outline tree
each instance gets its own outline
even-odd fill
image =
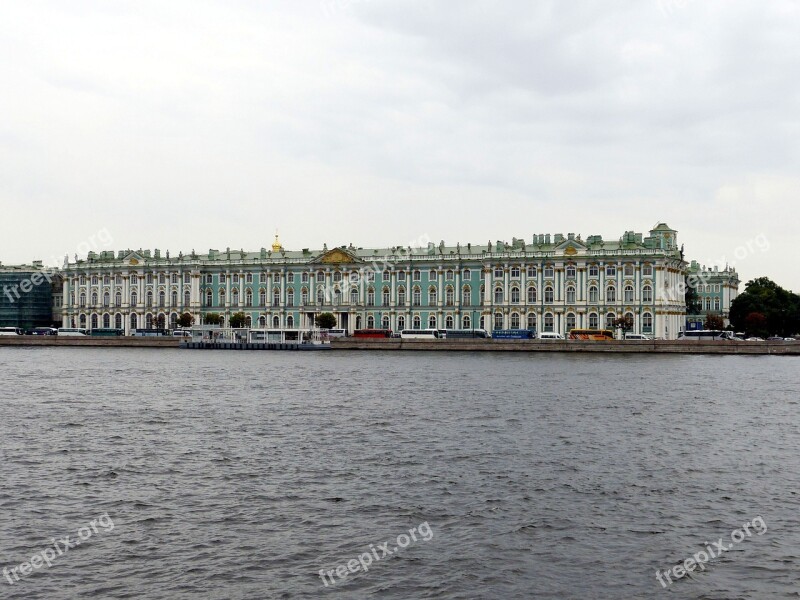
[[[724,319],[719,315],[709,312],[705,315],[704,329],[709,330],[721,331],[725,328]]]
[[[231,328],[241,328],[245,326],[246,322],[246,316],[244,312],[239,312],[232,314],[229,321]]]
[[[746,320],[753,313],[759,313],[767,320],[761,332],[765,335],[779,335],[783,337],[787,337],[800,331],[800,296],[782,288],[768,278],[762,277],[750,281],[746,284],[745,291],[735,298],[731,304],[730,313],[730,320],[736,330],[748,331]]]
[[[745,318],[744,325],[744,330],[748,336],[768,337],[768,320],[762,313],[752,312]]]
[[[194,318],[191,314],[187,312],[179,316],[177,320],[177,325],[182,328],[191,327],[194,322]]]
[[[623,316],[613,320],[612,325],[615,329],[620,329],[623,334],[623,338],[625,333],[632,330],[634,326],[634,320],[628,315]]]
[[[153,324],[156,329],[164,329],[165,327],[165,317],[162,313],[158,315],[153,317]]]
[[[336,318],[332,313],[328,312],[317,314],[315,318],[315,323],[319,328],[324,329],[330,329],[336,327]]]
[[[222,321],[222,317],[217,313],[210,313],[205,315],[204,320],[206,325],[219,325]]]

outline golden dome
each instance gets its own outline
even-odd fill
[[[272,245],[272,250],[275,252],[281,251],[283,248],[279,241],[278,237],[278,233],[276,231],[275,238],[275,239]]]

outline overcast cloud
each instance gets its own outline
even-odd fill
[[[800,3],[789,0],[723,2],[710,0],[582,1],[385,0],[259,1],[33,1],[0,1],[0,194],[2,213],[0,260],[7,264],[75,254],[80,244],[104,227],[115,239],[110,249],[156,248],[182,251],[269,246],[276,227],[288,249],[352,243],[363,247],[405,244],[426,234],[435,241],[479,243],[543,233],[599,234],[616,240],[627,229],[645,232],[660,220],[677,229],[689,260],[735,262],[743,281],[764,274],[800,292],[796,237],[800,212],[799,135]]]

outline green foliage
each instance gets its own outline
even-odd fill
[[[246,322],[246,316],[244,312],[238,312],[231,315],[230,320],[230,328],[241,328],[245,326]]]
[[[183,313],[178,317],[177,321],[177,325],[182,328],[191,327],[194,322],[194,317],[189,313]]]
[[[324,329],[330,329],[336,327],[336,318],[332,313],[328,312],[318,314],[315,318],[315,323],[319,328]]]
[[[764,338],[769,336],[767,321],[767,318],[762,313],[754,312],[748,315],[745,319],[745,325],[744,329],[749,336],[756,336]]]
[[[159,329],[164,329],[166,321],[165,317],[162,313],[158,315],[154,315],[152,322],[154,328]]]
[[[222,317],[217,313],[209,313],[204,316],[204,320],[205,324],[210,325],[219,325],[222,321]]]
[[[736,330],[744,331],[751,335],[758,335],[762,337],[772,335],[779,335],[785,337],[800,332],[800,296],[782,288],[768,278],[763,277],[749,281],[746,285],[745,291],[732,301],[730,312],[730,320]],[[750,317],[754,312],[765,319],[764,324],[759,317]],[[759,331],[748,329],[748,318],[751,327],[757,327]]]
[[[688,276],[685,281],[685,293],[686,315],[698,315],[702,309],[699,297],[695,288],[690,285]]]
[[[725,328],[724,319],[719,315],[710,312],[706,314],[704,324],[704,329],[709,330],[713,330],[720,331]]]
[[[634,326],[634,320],[629,316],[624,316],[617,318],[612,322],[612,326],[617,329],[622,329],[623,334],[627,332],[632,330]]]

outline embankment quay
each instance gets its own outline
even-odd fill
[[[742,342],[710,341],[693,342],[658,340],[654,341],[632,341],[533,340],[453,339],[423,340],[335,338],[328,347],[332,350],[452,351],[546,352],[637,353],[747,355],[771,355],[800,356],[800,342]],[[159,348],[177,348],[181,346],[179,338],[129,337],[111,338],[39,336],[0,337],[0,346],[146,347]],[[202,348],[240,350],[250,349],[269,350],[288,349],[289,344],[262,344],[206,343]],[[182,347],[202,347],[198,345],[184,343]]]
[[[470,351],[535,352],[589,352],[612,353],[719,354],[752,355],[778,355],[795,356],[800,355],[800,342],[746,342],[724,341],[695,341],[691,342],[666,340],[648,341],[626,340],[603,341],[569,340],[449,339],[435,339],[429,340],[388,338],[384,339],[335,338],[330,342],[333,350],[389,350]]]

